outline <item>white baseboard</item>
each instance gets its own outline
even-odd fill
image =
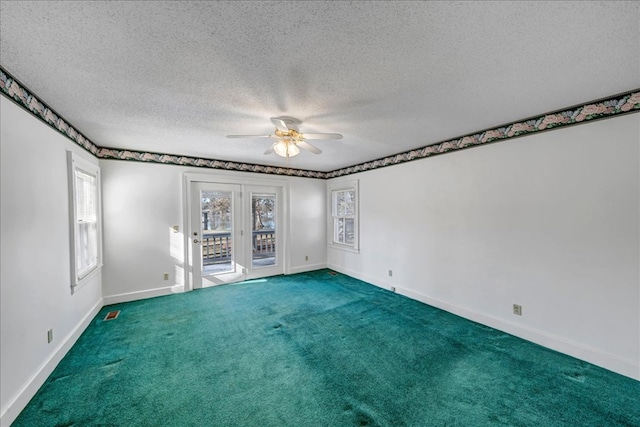
[[[133,301],[156,297],[169,295],[182,292],[183,287],[170,286],[165,287],[133,292],[107,296],[103,296],[104,306],[120,303]]]
[[[640,381],[640,363],[629,359],[624,358],[584,344],[537,329],[510,322],[504,319],[478,312],[468,308],[442,301],[397,285],[388,283],[373,277],[361,274],[340,266],[328,265],[331,269],[388,290],[393,286],[397,287],[395,292],[426,304],[446,311],[543,346],[593,364],[636,380]]]
[[[17,394],[17,395],[2,411],[0,415],[0,426],[5,427],[10,426],[20,413],[26,406],[63,358],[76,342],[103,306],[103,301],[101,298],[91,309],[78,324],[60,343],[50,356],[40,367]]]
[[[341,266],[331,264],[327,264],[327,268],[334,270],[338,272],[368,283],[384,289],[389,290],[396,285],[387,282],[376,277],[365,275]]]
[[[474,311],[465,307],[458,306],[403,288],[397,288],[396,292],[429,305],[436,307],[468,319],[557,351],[640,381],[640,365],[632,361],[587,345],[537,329],[513,323],[506,320]]]
[[[327,265],[324,263],[317,263],[319,264],[315,264],[299,266],[290,268],[290,271],[286,274],[294,274],[323,269],[327,268]]]

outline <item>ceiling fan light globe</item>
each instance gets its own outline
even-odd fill
[[[290,141],[281,140],[276,143],[273,147],[274,152],[278,155],[285,158],[290,157],[297,155],[300,151],[298,147],[293,143],[288,142]]]

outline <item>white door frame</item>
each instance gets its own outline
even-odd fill
[[[241,185],[244,190],[244,186],[264,186],[279,187],[281,191],[282,203],[280,204],[282,209],[282,224],[279,228],[281,235],[282,246],[280,255],[283,268],[284,274],[291,274],[290,252],[289,252],[291,231],[290,226],[289,183],[287,180],[268,178],[230,176],[222,173],[205,173],[185,172],[183,175],[183,190],[182,194],[183,212],[183,232],[185,266],[184,273],[184,292],[193,290],[193,258],[190,234],[190,220],[192,198],[190,189],[193,182],[200,182],[218,184],[234,184]]]

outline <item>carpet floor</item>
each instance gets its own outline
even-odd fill
[[[104,307],[12,425],[17,426],[439,426],[640,426],[640,382],[340,274],[322,270],[314,272],[269,278]],[[121,310],[118,318],[104,322],[107,312]]]

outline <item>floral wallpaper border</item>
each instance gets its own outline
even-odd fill
[[[360,164],[326,173],[325,179],[333,178],[402,163],[413,160],[424,158],[457,150],[513,138],[533,133],[619,115],[640,112],[640,88],[616,96],[582,105],[541,115],[536,117],[467,135],[461,137]]]
[[[168,154],[141,152],[129,150],[112,149],[101,147],[98,152],[97,157],[104,159],[133,160],[134,161],[158,163],[171,165],[190,166],[217,169],[269,174],[326,179],[326,172],[321,172],[281,167],[235,162],[222,160],[210,159]]]
[[[590,103],[557,111],[442,142],[329,172],[323,172],[235,162],[168,154],[144,152],[100,147],[88,139],[0,66],[0,92],[73,141],[97,157],[103,159],[114,159],[206,168],[324,179],[339,177],[428,157],[466,148],[509,139],[533,133],[623,114],[640,112],[640,89],[634,90]]]
[[[100,148],[97,146],[73,127],[65,120],[21,84],[14,79],[14,78],[0,66],[0,89],[2,93],[33,114],[47,124],[69,138],[88,151],[97,156]]]

